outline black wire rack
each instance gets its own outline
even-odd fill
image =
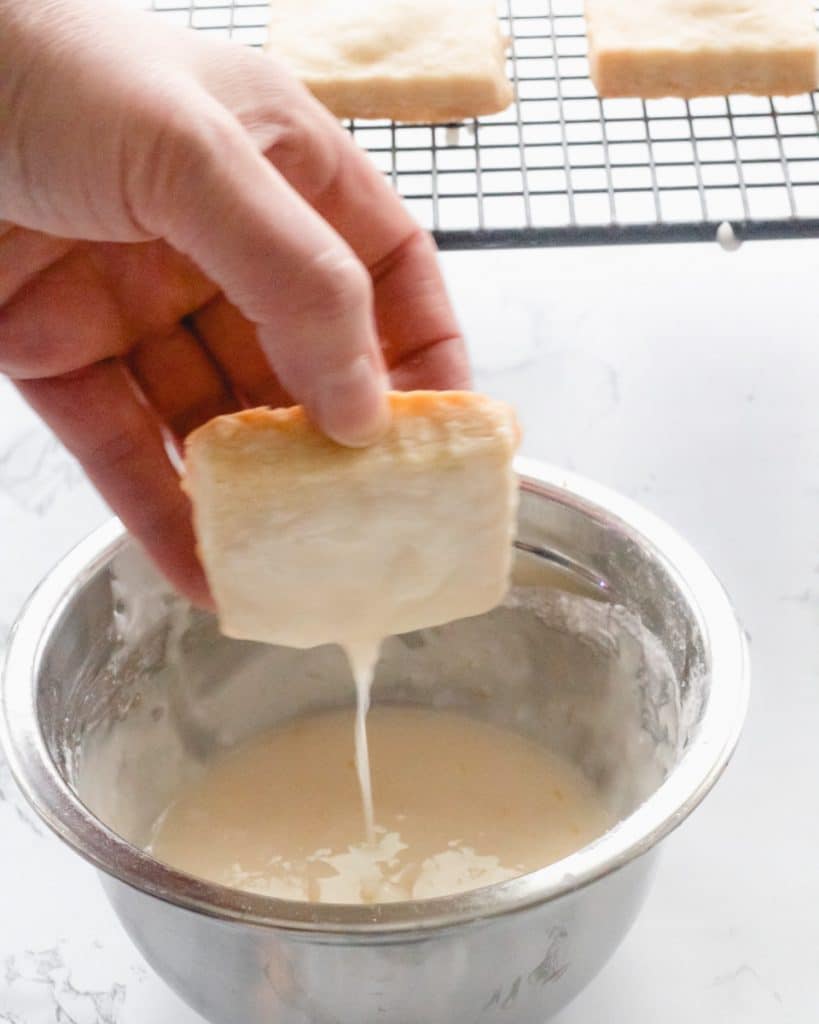
[[[516,91],[515,104],[503,113],[452,126],[406,125],[383,121],[350,121],[349,129],[396,188],[419,221],[434,232],[442,249],[713,240],[720,224],[729,221],[738,239],[819,237],[819,111],[816,94],[785,98],[730,97],[691,100],[599,100],[589,77],[582,0],[501,0],[499,13],[510,42],[508,69]],[[265,42],[269,6],[241,0],[152,0],[149,5],[162,17],[254,46]]]

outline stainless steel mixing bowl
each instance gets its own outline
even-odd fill
[[[594,782],[619,822],[611,832],[559,863],[503,884],[448,898],[374,906],[317,905],[275,900],[209,885],[161,865],[141,849],[151,823],[179,785],[196,777],[213,754],[296,714],[352,702],[352,683],[336,649],[302,652],[229,641],[219,635],[210,616],[188,612],[155,576],[115,522],[105,526],[70,554],[35,593],[14,629],[4,676],[2,725],[5,750],[19,784],[45,823],[97,868],[117,914],[143,955],[179,994],[214,1024],[370,1024],[381,1020],[403,1024],[539,1024],[576,994],[606,961],[636,918],[650,878],[657,844],[694,809],[719,777],[738,739],[747,701],[748,667],[744,638],[724,592],[704,563],[673,531],[631,503],[593,484],[523,460],[515,588],[506,604],[489,615],[389,640],[378,672],[374,701],[446,706],[520,730],[572,758]]]

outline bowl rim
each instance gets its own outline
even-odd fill
[[[620,869],[654,847],[698,806],[722,774],[738,742],[749,700],[749,662],[746,638],[724,589],[706,563],[672,528],[637,504],[596,483],[542,462],[518,457],[516,463],[521,489],[573,508],[638,540],[661,562],[691,606],[701,628],[712,667],[709,698],[695,736],[671,774],[643,804],[597,840],[556,863],[505,882],[453,896],[376,905],[316,904],[276,899],[208,883],[164,865],[113,832],[84,806],[50,758],[35,710],[38,668],[51,632],[75,594],[129,540],[123,526],[114,518],[93,532],[58,563],[29,598],[11,632],[0,690],[0,737],[11,771],[27,800],[50,829],[99,870],[129,886],[184,909],[231,922],[316,934],[370,937],[443,928],[509,913],[557,899]]]

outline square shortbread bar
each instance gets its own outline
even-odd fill
[[[726,94],[789,95],[813,91],[817,82],[817,38],[811,0],[585,0],[585,6],[591,75],[600,97],[683,98]]]
[[[267,49],[283,61],[337,117],[440,123],[499,112],[511,104],[513,92],[505,73],[506,41],[501,32],[494,0],[272,0]]]
[[[304,648],[330,642],[351,644],[423,628],[488,611],[502,600],[508,584],[516,522],[518,485],[512,462],[519,434],[513,411],[502,402],[466,392],[391,393],[392,423],[383,439],[362,450],[341,447],[320,434],[301,409],[258,409],[218,417],[193,432],[186,442],[186,489],[192,500],[198,548],[217,606],[222,631],[230,636]]]

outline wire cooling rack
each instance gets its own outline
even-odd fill
[[[720,222],[729,221],[739,239],[819,236],[819,115],[816,94],[789,98],[730,97],[681,101],[599,100],[589,78],[582,0],[501,0],[501,19],[511,41],[507,68],[516,88],[516,101],[508,111],[455,126],[403,125],[386,121],[349,122],[350,130],[444,249],[713,239]],[[238,0],[147,0],[160,17],[259,46],[266,38],[268,5]]]

